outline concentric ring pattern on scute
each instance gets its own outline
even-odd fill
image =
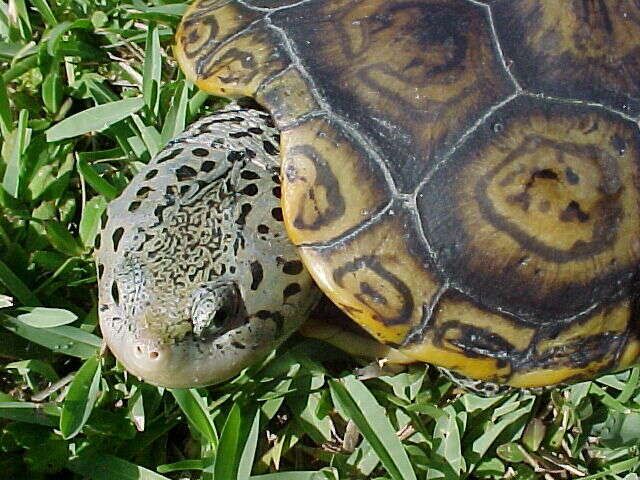
[[[406,353],[472,377],[525,387],[570,381],[637,362],[640,347],[637,303],[640,248],[640,134],[636,120],[640,112],[640,5],[638,1],[526,0],[366,0],[342,1],[202,0],[191,8],[179,32],[176,54],[187,75],[204,90],[226,96],[252,96],[269,110],[282,133],[283,212],[287,229],[312,274],[331,299],[380,341],[401,346]]]

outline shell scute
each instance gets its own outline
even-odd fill
[[[552,0],[527,0],[515,2],[511,0],[498,0],[491,5],[499,39],[505,54],[511,64],[511,70],[524,88],[534,92],[601,103],[635,116],[640,114],[640,46],[640,6],[637,2],[625,1],[614,1],[587,2],[579,1],[559,2]]]
[[[439,279],[425,266],[428,262],[426,247],[419,242],[415,221],[411,215],[404,212],[398,205],[386,211],[379,220],[349,237],[327,247],[304,246],[300,250],[302,258],[323,291],[343,310],[382,343],[399,344],[404,342],[413,329],[419,326],[441,286]]]
[[[361,147],[340,131],[339,127],[323,118],[313,118],[301,124],[284,131],[282,138],[283,203],[286,226],[291,239],[296,244],[328,241],[361,224],[381,210],[391,200],[391,192],[381,170]]]

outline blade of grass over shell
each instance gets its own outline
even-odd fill
[[[332,398],[337,407],[341,409],[348,418],[354,421],[362,434],[369,442],[393,480],[416,480],[416,476],[406,452],[403,447],[385,413],[369,390],[359,381],[352,377],[346,377],[338,381],[330,381],[330,387]]]
[[[140,110],[144,105],[144,101],[142,97],[136,97],[112,102],[90,108],[65,119],[47,130],[46,135],[49,142],[59,141],[64,139],[86,134],[95,131],[100,131]]]
[[[92,411],[99,394],[99,384],[101,375],[100,360],[95,355],[86,360],[82,367],[79,369],[70,385],[62,410],[60,418],[60,429],[62,436],[66,439],[72,438],[78,434],[88,419]]]

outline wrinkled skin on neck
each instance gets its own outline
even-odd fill
[[[280,208],[278,134],[264,113],[232,106],[213,117],[202,119],[172,142],[137,175],[119,197],[109,204],[96,258],[99,275],[100,321],[102,331],[109,348],[130,372],[153,384],[179,388],[213,384],[227,379],[263,357],[280,343],[306,319],[319,294],[285,233]]]

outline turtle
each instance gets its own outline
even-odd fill
[[[175,55],[186,78],[206,93],[238,101],[194,124],[140,171],[118,199],[109,204],[97,254],[101,329],[111,350],[127,369],[152,383],[172,387],[207,385],[223,381],[265,356],[301,325],[323,294],[372,338],[365,344],[377,355],[379,343],[399,358],[436,365],[467,384],[515,388],[538,388],[586,380],[639,363],[640,349],[639,303],[640,219],[640,1],[599,0],[196,0],[186,12],[176,34]]]

